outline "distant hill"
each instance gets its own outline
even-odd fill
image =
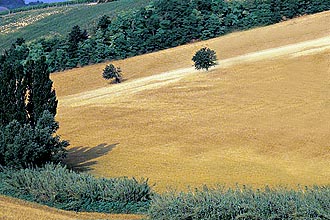
[[[24,0],[0,0],[0,6],[5,7],[11,9],[19,7],[21,7],[25,6],[25,4]]]
[[[28,41],[29,41],[43,37],[58,35],[62,36],[66,36],[74,25],[79,25],[81,28],[86,29],[90,32],[102,15],[107,15],[111,17],[116,16],[116,14],[126,11],[129,9],[138,9],[147,5],[150,0],[121,0],[108,3],[101,4],[90,6],[92,5],[82,4],[76,5],[69,7],[64,6],[58,7],[39,9],[31,11],[25,11],[17,14],[13,14],[10,16],[2,17],[0,20],[0,52],[4,49],[9,47],[17,38],[22,37]]]

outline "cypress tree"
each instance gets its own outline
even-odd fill
[[[34,126],[37,119],[41,117],[41,116],[45,110],[49,111],[52,115],[56,115],[56,111],[58,100],[57,102],[55,90],[52,88],[53,84],[49,77],[49,73],[48,66],[46,62],[46,59],[43,55],[38,61],[29,60],[26,65],[25,69],[26,75],[28,79],[27,103],[26,107],[28,119],[29,123]]]
[[[27,86],[26,88],[27,83],[23,65],[17,59],[15,62],[13,57],[15,54],[6,53],[6,55],[3,55],[1,59],[2,61],[0,65],[0,126],[6,125],[11,121],[15,119],[20,122],[25,123],[27,119],[25,109],[25,105]]]

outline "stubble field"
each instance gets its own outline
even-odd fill
[[[227,35],[219,38],[114,62],[118,66],[123,70],[125,81],[119,85],[110,84],[102,79],[101,73],[106,64],[100,64],[53,74],[52,78],[58,95],[59,103],[57,119],[60,123],[59,135],[70,141],[68,163],[78,169],[87,171],[97,176],[113,177],[120,176],[148,177],[151,183],[156,183],[155,190],[161,192],[170,187],[185,189],[189,186],[196,187],[203,185],[225,184],[231,187],[237,183],[261,187],[265,185],[284,185],[290,187],[299,185],[330,184],[330,41],[330,12],[325,12],[315,15],[305,16],[275,25]],[[208,72],[196,71],[192,68],[191,56],[204,45],[216,50],[220,64]]]

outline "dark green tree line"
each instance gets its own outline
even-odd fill
[[[148,6],[136,11],[128,11],[111,19],[106,15],[102,16],[95,26],[95,31],[89,34],[78,26],[74,26],[66,38],[57,37],[37,40],[29,45],[30,51],[29,59],[35,59],[43,55],[47,60],[48,67],[51,72],[60,71],[78,66],[82,66],[107,60],[120,59],[168,48],[199,40],[203,40],[212,38],[235,31],[244,30],[254,27],[268,25],[297,16],[330,10],[330,1],[318,0],[236,0],[231,1],[221,0],[193,0],[189,1],[179,0],[154,0]]]

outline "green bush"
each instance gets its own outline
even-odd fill
[[[149,213],[151,219],[158,220],[163,220],[167,219],[176,220],[217,220],[215,219],[224,220],[243,219],[248,220],[252,219],[265,220],[296,219],[305,220],[315,219],[319,220],[324,219],[330,219],[330,186],[313,186],[315,187],[296,190],[290,190],[283,188],[272,189],[268,188],[261,190],[253,190],[247,187],[232,189],[226,189],[223,187],[209,188],[205,187],[201,190],[177,193],[173,192],[169,192],[162,195],[156,195],[153,199]]]
[[[0,193],[6,195],[44,204],[58,208],[68,210],[95,212],[118,213],[144,213],[148,210],[151,198],[152,192],[147,180],[143,180],[130,179],[125,177],[121,178],[96,178],[88,174],[82,174],[71,171],[60,165],[49,164],[42,168],[28,169],[22,169],[18,171],[14,171],[9,169],[4,169],[0,174]]]

